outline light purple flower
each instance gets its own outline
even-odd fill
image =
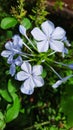
[[[11,62],[9,61],[13,60],[14,55],[23,53],[21,51],[21,50],[23,42],[21,38],[17,35],[15,35],[12,39],[12,41],[8,41],[5,45],[6,50],[2,51],[1,56],[8,58],[8,62]]]
[[[31,32],[31,33],[36,41],[37,47],[39,52],[44,52],[48,51],[49,47],[50,48],[55,51],[58,52],[62,52],[63,54],[65,47],[64,49],[64,45],[63,40],[64,42],[66,35],[65,37],[66,33],[65,30],[63,28],[59,27],[57,27],[55,28],[53,23],[50,21],[45,21],[47,22],[43,22],[41,26],[42,31],[37,27],[34,28]]]
[[[34,92],[34,88],[36,87],[40,87],[44,85],[44,81],[42,77],[41,76],[43,69],[41,65],[36,65],[32,67],[30,64],[31,63],[25,62],[21,65],[21,67],[22,71],[18,72],[16,76],[16,79],[20,81],[24,81],[23,84],[22,84],[20,89],[22,93],[30,95]]]
[[[21,57],[19,55],[17,58],[12,60],[11,62],[11,60],[9,61],[10,67],[9,74],[10,72],[11,76],[14,76],[16,72],[16,66],[21,66],[23,62]]]
[[[51,86],[54,88],[60,87],[58,86],[65,82],[70,78],[73,76],[73,75],[71,75],[66,77],[65,77],[59,80],[54,84]]]

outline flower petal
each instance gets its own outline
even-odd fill
[[[66,34],[66,33],[64,29],[60,27],[56,27],[52,35],[52,39],[60,40],[64,38]]]
[[[67,80],[73,76],[73,75],[71,75],[64,77],[62,80],[62,82],[66,82]]]
[[[15,76],[14,75],[16,71],[15,64],[11,64],[9,72],[10,72],[11,76]]]
[[[52,85],[53,89],[54,88],[60,87],[58,86],[61,85],[63,83],[62,80],[58,80],[55,84]]]
[[[10,55],[7,60],[8,65],[9,64],[12,64],[14,62],[13,57],[13,55]]]
[[[49,20],[47,21],[42,23],[41,27],[43,31],[46,35],[50,37],[50,36],[54,30],[54,24],[50,21]]]
[[[22,84],[20,89],[22,93],[29,95],[31,95],[34,91],[34,85],[33,87],[31,80],[30,82],[30,78],[28,79]]]
[[[4,50],[3,52],[2,50],[1,56],[6,57],[8,57],[13,54],[12,53],[11,51]]]
[[[22,25],[20,25],[19,28],[20,33],[25,36],[26,34],[26,28]]]
[[[65,42],[66,46],[70,47],[71,45],[65,36],[65,39],[62,41]]]
[[[29,78],[29,76],[26,72],[22,71],[18,72],[15,78],[17,79],[15,80],[23,81]]]
[[[12,50],[13,46],[13,43],[10,41],[9,41],[5,44],[5,48],[9,50]]]
[[[21,69],[28,73],[29,75],[31,72],[31,67],[30,63],[26,62],[25,62],[21,65]]]
[[[42,77],[40,76],[35,76],[34,75],[33,80],[35,84],[35,87],[42,87],[44,85],[44,81]]]
[[[46,39],[46,35],[37,27],[35,27],[31,32],[31,33],[35,40],[39,41],[44,40]]]
[[[32,70],[33,75],[41,75],[43,71],[43,67],[40,65],[36,65],[34,66],[33,67],[33,72]]]
[[[21,56],[19,56],[15,59],[15,63],[17,66],[21,66],[21,65],[23,62]]]
[[[53,39],[50,43],[50,47],[51,49],[56,51],[59,52],[63,52],[64,50],[64,46],[63,42],[54,40]]]
[[[21,39],[19,35],[14,35],[12,39],[13,39],[14,46],[17,47],[21,48],[23,44],[23,40]]]
[[[35,43],[37,44],[38,52],[47,52],[49,47],[49,42],[46,40],[43,41]]]
[[[59,87],[59,85],[60,85],[64,82],[65,82],[70,78],[73,76],[73,75],[69,75],[69,76],[62,78],[62,80],[58,80],[55,84],[54,83],[52,87],[55,88]]]

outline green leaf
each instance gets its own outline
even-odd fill
[[[10,122],[16,118],[17,118],[20,110],[20,100],[18,96],[19,95],[13,94],[13,104],[12,104],[7,108],[5,118],[6,123]]]
[[[2,120],[0,120],[0,130],[4,130],[4,129],[6,126],[5,122]]]
[[[4,129],[6,125],[5,121],[4,120],[4,116],[2,112],[0,110],[0,130],[4,130]]]
[[[47,74],[47,72],[44,68],[43,70],[42,77],[45,78]]]
[[[16,119],[20,111],[20,99],[16,93],[14,92],[16,92],[16,88],[15,87],[12,83],[10,79],[8,82],[8,90],[12,98],[13,104],[8,104],[5,115],[5,120],[7,123],[15,119],[15,117]]]
[[[58,130],[58,128],[54,127],[50,127],[50,129],[48,130]]]
[[[73,86],[68,85],[65,89],[64,91],[66,91],[62,94],[60,108],[61,106],[62,110],[67,117],[68,128],[69,127],[73,127]]]
[[[17,20],[15,18],[11,17],[6,17],[2,19],[1,24],[1,28],[4,29],[8,29],[15,26],[17,24]]]
[[[3,120],[4,118],[4,116],[2,112],[0,110],[0,120]]]
[[[15,87],[12,83],[10,79],[8,82],[8,91],[12,96],[14,92],[15,93],[16,92],[16,88]]]
[[[12,99],[7,90],[0,90],[0,95],[8,102],[12,102]]]
[[[22,25],[27,29],[31,28],[32,25],[29,19],[28,18],[24,18],[21,22]]]

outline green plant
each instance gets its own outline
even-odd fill
[[[47,0],[37,0],[36,5],[37,6],[33,8],[32,11],[33,14],[31,15],[29,15],[32,21],[34,21],[35,25],[38,26],[44,21],[46,20],[46,17],[48,13],[46,8],[47,6]]]

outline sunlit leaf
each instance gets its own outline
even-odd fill
[[[16,88],[15,87],[12,83],[10,79],[8,82],[8,91],[11,95],[13,95],[11,94],[16,92]]]
[[[28,18],[24,18],[21,22],[22,25],[27,29],[31,28],[32,25],[31,24],[30,20]]]
[[[17,118],[20,110],[20,100],[18,96],[19,95],[13,94],[13,104],[10,105],[10,108],[9,106],[6,112],[6,116],[5,114],[6,118],[5,119],[7,123],[10,122],[16,118]]]
[[[11,17],[6,17],[2,19],[1,24],[1,28],[4,29],[8,29],[15,26],[17,24],[17,20],[15,18]]]
[[[12,99],[10,95],[7,90],[0,90],[0,95],[8,102],[12,102]]]
[[[4,129],[6,125],[5,121],[4,120],[4,116],[2,112],[0,110],[0,130],[4,130]]]
[[[12,102],[13,100],[12,104],[8,104],[5,115],[5,121],[8,122],[9,122],[15,119],[15,117],[16,119],[18,115],[20,110],[20,99],[18,95],[16,93],[16,89],[14,85],[12,83],[10,79],[8,82],[8,90],[12,98]]]

